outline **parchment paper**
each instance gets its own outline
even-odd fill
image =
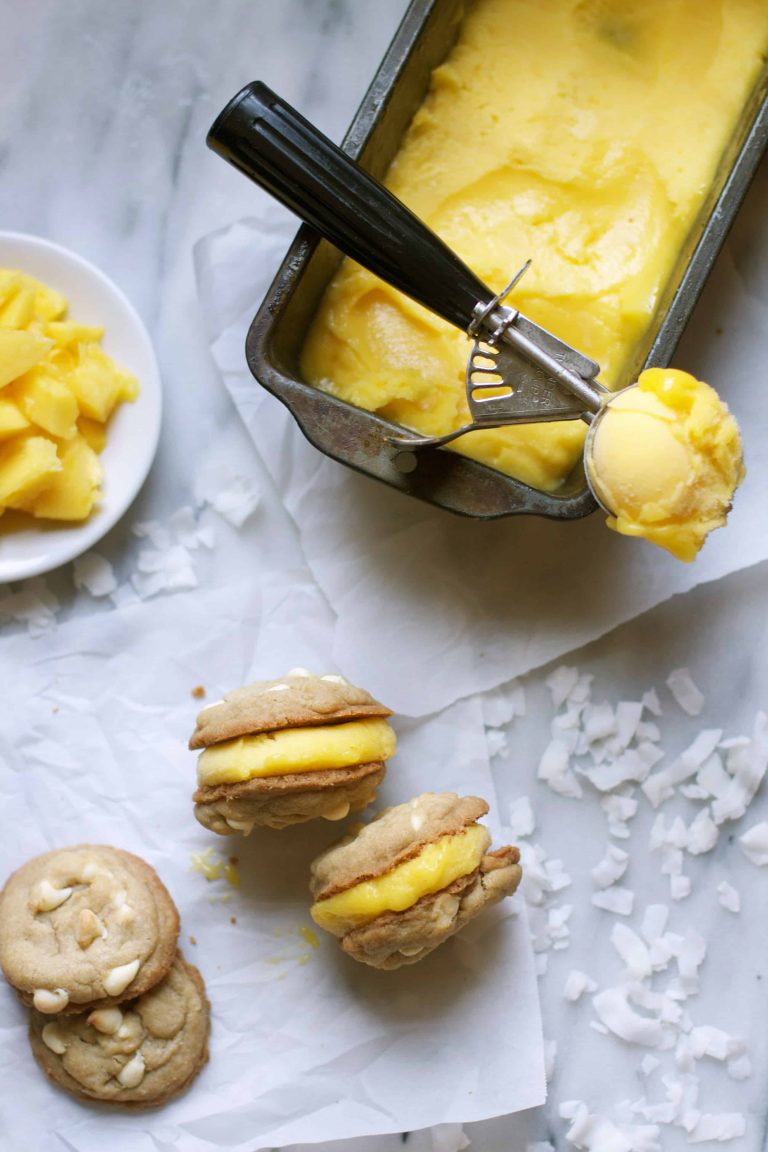
[[[216,362],[257,448],[297,524],[307,561],[338,616],[333,655],[354,677],[360,668],[359,636],[365,636],[379,654],[371,686],[402,713],[425,715],[473,692],[489,688],[562,655],[671,596],[768,557],[765,498],[768,487],[768,406],[764,403],[768,339],[768,223],[764,208],[768,187],[768,168],[764,163],[679,349],[676,363],[714,384],[733,410],[743,429],[748,472],[726,529],[714,533],[693,565],[685,565],[647,543],[619,537],[605,529],[601,513],[571,524],[520,517],[489,523],[463,520],[392,491],[325,458],[307,443],[285,408],[256,384],[245,365],[243,345],[247,328],[296,226],[278,207],[205,238],[195,250],[198,283]]]
[[[490,911],[421,965],[394,974],[373,973],[342,955],[334,938],[310,930],[308,864],[341,831],[331,824],[224,839],[202,829],[192,816],[195,758],[185,747],[200,703],[190,689],[204,684],[209,702],[234,684],[300,663],[327,672],[333,616],[315,585],[287,572],[257,590],[243,582],[215,592],[198,589],[70,621],[42,638],[8,636],[0,650],[3,707],[0,711],[0,799],[3,814],[0,877],[41,851],[80,842],[109,843],[136,852],[155,866],[178,904],[182,920],[181,948],[205,977],[213,1013],[210,1061],[190,1091],[160,1111],[131,1114],[79,1103],[49,1085],[34,1061],[26,1037],[27,1013],[4,983],[0,991],[0,1143],[12,1149],[65,1148],[73,1152],[131,1152],[239,1150],[367,1136],[480,1119],[538,1105],[545,1096],[537,992],[524,909],[517,897]],[[456,789],[493,798],[480,703],[466,700],[427,720],[397,721],[400,747],[380,797],[383,803],[401,801],[427,789]],[[209,881],[191,867],[191,855],[209,848],[213,864],[238,856],[239,890],[222,877]],[[361,642],[373,669],[379,655]]]

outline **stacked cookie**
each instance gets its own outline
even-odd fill
[[[296,668],[278,680],[262,681],[234,691],[200,713],[189,746],[201,750],[194,812],[201,824],[220,834],[249,834],[256,825],[280,828],[318,818],[337,821],[373,802],[396,741],[387,719],[392,711],[338,675],[317,676]],[[421,960],[487,906],[515,892],[521,877],[518,849],[509,845],[490,852],[490,833],[476,821],[489,810],[481,798],[426,793],[409,802],[387,810],[365,827],[357,826],[311,864],[312,915],[317,924],[340,938],[342,949],[354,959],[378,969],[392,969]]]
[[[26,863],[10,877],[0,895],[0,965],[7,979],[31,1010],[30,1039],[37,1060],[51,1080],[78,1096],[134,1107],[157,1106],[185,1088],[207,1059],[209,1013],[202,978],[177,949],[179,917],[175,904],[154,870],[140,858],[124,851],[101,845],[81,845],[44,854]]]

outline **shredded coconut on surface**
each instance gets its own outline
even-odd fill
[[[682,750],[665,747],[665,723],[676,729],[691,724],[672,713],[667,721],[657,692],[649,688],[638,701],[592,701],[592,677],[562,666],[545,679],[555,711],[549,738],[538,765],[538,779],[561,796],[600,806],[606,835],[601,848],[586,854],[574,884],[592,881],[591,903],[608,915],[598,921],[586,916],[597,950],[608,937],[615,952],[615,973],[602,988],[579,968],[557,969],[556,951],[569,946],[584,922],[583,903],[576,897],[567,905],[557,903],[555,878],[569,876],[560,860],[552,861],[541,846],[523,842],[523,891],[528,902],[538,970],[545,990],[551,973],[566,1003],[591,1002],[592,1018],[584,1020],[584,1007],[569,1017],[573,1026],[597,1033],[595,1043],[630,1045],[647,1050],[637,1069],[645,1094],[618,1101],[603,1115],[595,1113],[587,1101],[571,1100],[559,1106],[569,1144],[595,1152],[653,1152],[666,1148],[664,1129],[675,1128],[688,1143],[734,1140],[746,1131],[741,1112],[705,1111],[699,1101],[702,1062],[729,1079],[719,1091],[706,1088],[706,1105],[731,1105],[736,1083],[751,1076],[752,1064],[743,1039],[707,1021],[696,1008],[707,952],[706,940],[680,913],[703,876],[709,880],[711,899],[733,915],[741,906],[738,890],[712,870],[712,853],[730,851],[721,832],[725,822],[739,820],[747,811],[768,771],[768,716],[759,711],[750,736],[732,735],[712,725],[692,730]],[[665,878],[670,903],[652,903],[636,909],[636,893],[621,883],[630,866],[638,877],[655,860],[657,878]],[[677,669],[667,683],[679,708],[691,719],[701,716],[705,701],[687,669]],[[754,864],[768,865],[768,822],[756,823],[738,838],[740,848]],[[531,836],[536,826],[533,804],[525,797],[510,806],[510,823],[522,837]],[[634,821],[646,830],[641,843],[634,831]]]

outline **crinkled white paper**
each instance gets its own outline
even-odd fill
[[[9,1150],[65,1147],[73,1152],[160,1152],[253,1151],[259,1148],[462,1124],[535,1106],[544,1100],[543,1051],[532,957],[522,901],[518,896],[489,911],[420,965],[392,973],[373,972],[343,956],[334,937],[310,932],[308,870],[312,857],[340,834],[340,826],[323,823],[278,832],[256,830],[249,839],[216,837],[198,825],[191,814],[196,761],[185,745],[201,703],[190,692],[202,684],[210,701],[232,686],[300,664],[328,673],[333,616],[315,586],[287,572],[256,590],[247,584],[150,600],[63,624],[43,639],[20,635],[7,638],[0,653],[3,699],[0,721],[1,878],[35,853],[78,842],[104,842],[136,852],[155,866],[181,909],[183,952],[204,974],[213,1012],[210,1061],[189,1092],[158,1111],[129,1113],[77,1102],[50,1085],[35,1064],[26,1037],[27,1013],[7,986],[0,988],[0,1135]],[[473,792],[493,800],[480,700],[462,701],[429,720],[396,720],[401,745],[380,795],[383,803],[399,802],[427,789]],[[191,856],[210,847],[217,862],[236,854],[241,882],[236,890],[223,877],[209,882],[191,867]],[[488,820],[498,844],[496,812]]]
[[[402,713],[425,715],[473,692],[492,687],[586,643],[667,598],[768,557],[764,494],[768,486],[768,412],[761,383],[768,354],[768,332],[764,319],[768,238],[760,195],[750,197],[683,340],[676,363],[716,385],[741,422],[749,471],[726,529],[713,534],[695,564],[686,565],[646,543],[619,537],[605,528],[600,513],[572,524],[521,517],[486,523],[459,518],[392,491],[325,458],[307,443],[285,407],[258,386],[247,369],[243,349],[245,333],[294,230],[278,208],[204,238],[195,249],[198,285],[219,369],[300,533],[308,563],[339,618],[334,649],[336,660],[359,678],[364,662],[358,638],[365,635],[379,652],[372,687]]]

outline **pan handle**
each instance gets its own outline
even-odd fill
[[[207,143],[213,150],[262,187],[352,259],[461,330],[469,329],[478,302],[486,306],[495,296],[462,261],[400,201],[294,109],[260,81],[245,86],[222,111],[209,131]]]

